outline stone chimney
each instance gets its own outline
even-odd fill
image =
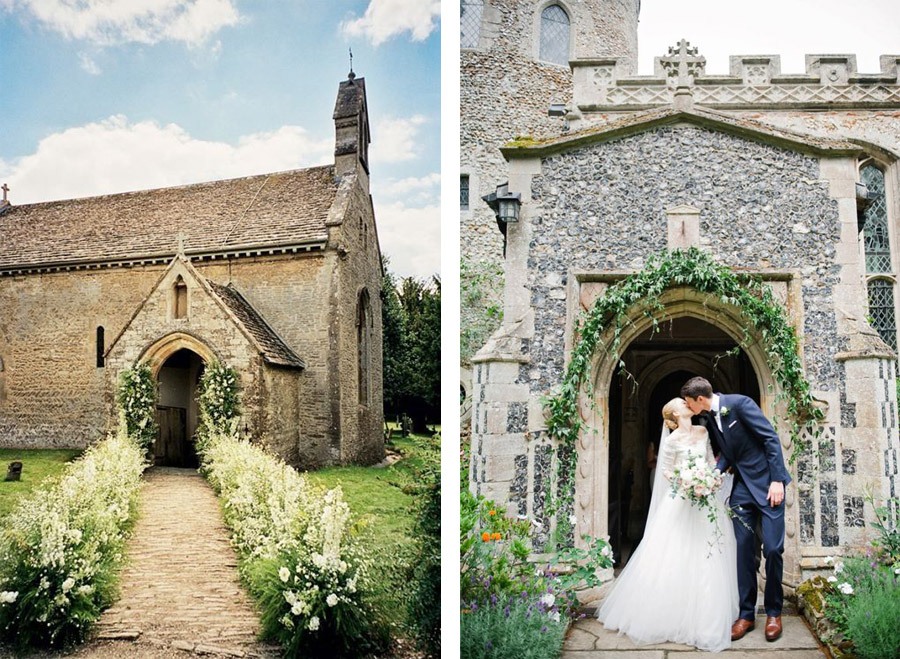
[[[364,78],[357,78],[351,69],[346,80],[340,83],[333,117],[335,124],[335,172],[338,177],[351,172],[364,172],[367,176],[369,172],[368,159],[368,149],[370,138]]]

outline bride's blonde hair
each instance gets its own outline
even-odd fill
[[[678,426],[676,410],[677,405],[684,402],[683,398],[677,397],[668,402],[662,409],[662,415],[664,419],[664,424],[670,431],[674,431]]]

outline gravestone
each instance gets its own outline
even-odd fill
[[[4,481],[20,481],[21,475],[23,464],[21,461],[14,461],[9,464],[7,474]]]

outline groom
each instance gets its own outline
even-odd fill
[[[706,412],[709,416],[707,427],[711,437],[717,439],[720,451],[717,466],[722,472],[731,467],[735,477],[730,502],[735,518],[733,522],[737,548],[737,566],[739,601],[739,616],[732,626],[732,640],[736,641],[754,629],[757,592],[756,575],[759,559],[754,529],[761,525],[766,577],[764,600],[766,615],[765,636],[767,641],[776,641],[782,634],[781,616],[783,601],[782,577],[785,530],[783,504],[786,486],[791,480],[786,468],[778,435],[755,402],[746,396],[714,394],[709,382],[701,377],[693,377],[681,388],[681,395],[694,415]]]

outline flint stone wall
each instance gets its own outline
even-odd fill
[[[804,313],[804,354],[808,376],[813,389],[837,391],[843,375],[833,359],[843,342],[837,333],[833,287],[839,282],[840,268],[834,261],[840,230],[837,202],[829,197],[827,182],[819,180],[819,158],[697,127],[668,127],[546,158],[540,175],[533,180],[532,198],[542,209],[534,219],[528,262],[528,280],[535,317],[535,337],[527,347],[531,362],[520,377],[528,377],[532,392],[544,392],[562,381],[563,368],[567,278],[571,270],[641,270],[650,255],[666,249],[667,224],[666,209],[683,204],[699,207],[701,242],[719,263],[736,268],[792,270],[800,273]]]

